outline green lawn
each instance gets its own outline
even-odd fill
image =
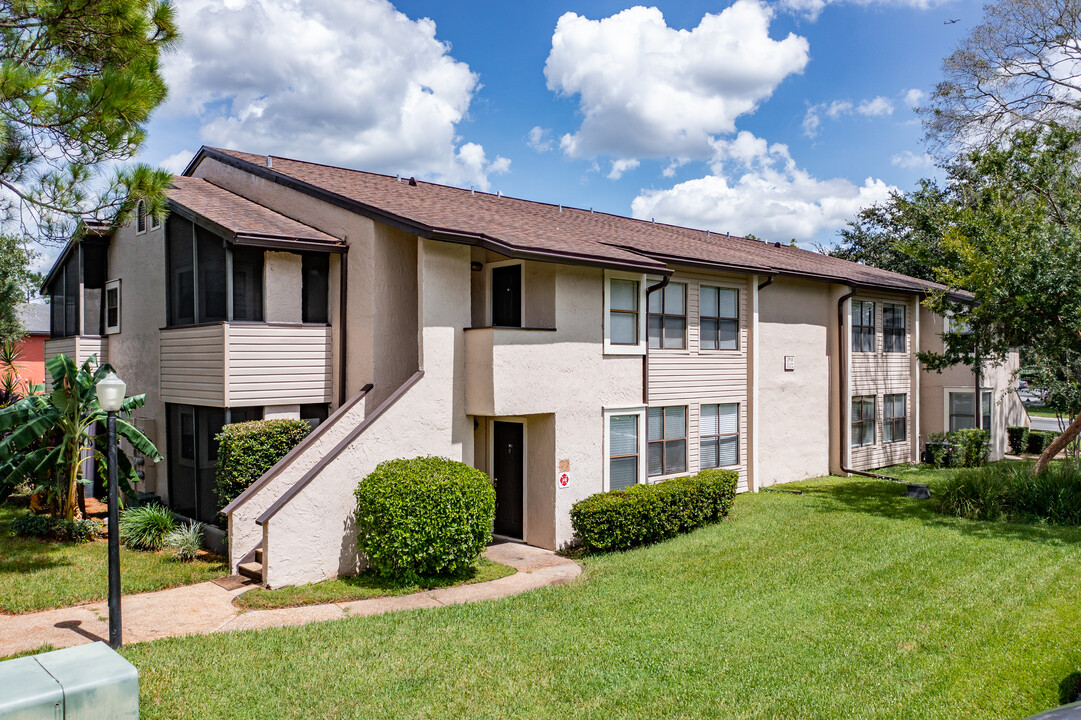
[[[9,526],[13,518],[27,511],[4,503],[0,507],[0,613],[22,613],[77,604],[107,598],[107,542],[103,540],[82,544],[56,542],[17,537],[12,534]],[[121,547],[121,571],[122,591],[126,594],[150,591],[200,582],[229,574],[224,562],[197,560],[191,563],[175,562],[166,552],[156,553],[129,550]]]
[[[1032,416],[1056,419],[1060,416],[1056,411],[1049,409],[1041,405],[1032,405],[1025,408],[1028,414]]]
[[[234,604],[243,609],[269,609],[351,601],[390,596],[397,596],[452,586],[485,582],[508,576],[516,572],[513,568],[481,557],[472,572],[460,577],[446,577],[426,578],[415,584],[385,579],[368,572],[352,577],[340,578],[307,585],[270,590],[256,588],[246,592],[236,598]]]
[[[730,520],[653,547],[586,559],[583,580],[498,601],[260,631],[169,640],[126,647],[124,654],[139,668],[143,718],[829,718],[1019,718],[1059,703],[1060,684],[1071,685],[1081,665],[1081,530],[971,522],[936,515],[926,502],[907,499],[902,485],[856,477],[800,482],[804,495],[768,493],[738,496]]]

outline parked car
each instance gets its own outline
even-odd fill
[[[1030,716],[1027,720],[1081,720],[1081,702],[1077,702],[1065,705]]]
[[[1029,386],[1028,382],[1025,380],[1019,380],[1018,383],[1018,390],[1027,390]]]

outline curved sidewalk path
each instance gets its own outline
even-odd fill
[[[446,588],[406,595],[283,609],[243,611],[232,604],[234,598],[253,587],[249,585],[229,591],[211,582],[122,597],[123,636],[125,644],[155,640],[167,637],[278,627],[422,608],[431,608],[507,597],[538,588],[569,582],[580,574],[581,569],[577,564],[550,551],[515,543],[503,542],[489,547],[484,554],[493,561],[514,567],[518,573],[488,582]],[[73,607],[16,615],[0,615],[0,658],[47,644],[60,648],[108,639],[108,603],[102,601]]]

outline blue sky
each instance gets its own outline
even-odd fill
[[[659,2],[636,8],[621,2],[482,2],[295,0],[185,0],[177,5],[186,42],[164,65],[173,98],[153,117],[143,160],[178,170],[202,143],[418,177],[522,197],[785,241],[831,243],[843,221],[865,205],[930,174],[912,102],[939,81],[941,61],[983,16],[979,2],[785,0],[778,3]]]

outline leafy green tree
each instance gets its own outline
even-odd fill
[[[65,355],[61,354],[47,360],[46,367],[52,379],[53,391],[47,394],[33,394],[0,411],[0,433],[9,433],[0,443],[0,496],[8,494],[14,485],[25,480],[54,476],[59,477],[58,490],[65,519],[73,520],[78,508],[77,484],[91,481],[84,474],[87,456],[97,458],[100,467],[104,465],[104,456],[94,448],[103,443],[106,414],[101,408],[96,397],[96,383],[113,369],[107,364],[99,366],[95,355],[78,367]],[[139,452],[156,462],[162,458],[153,443],[138,429],[122,417],[116,417],[117,433]],[[122,448],[118,448],[118,477],[125,492],[133,495],[130,483],[138,480],[133,464]],[[145,395],[125,398],[120,414],[129,416],[132,411],[145,403]],[[91,432],[96,422],[102,431],[98,436]]]
[[[169,173],[143,166],[113,171],[111,178],[98,177],[103,168],[134,158],[145,139],[145,125],[152,111],[164,101],[167,91],[159,70],[159,56],[179,40],[172,4],[163,0],[0,0],[0,187],[11,200],[4,209],[10,219],[17,215],[24,234],[50,239],[68,239],[80,216],[89,215],[111,223],[123,223],[140,198],[147,200],[149,212],[162,216]]]
[[[1081,221],[1081,133],[1058,126],[1015,133],[1010,143],[972,152],[951,167],[947,199],[951,219],[940,241],[946,253],[958,260],[935,269],[937,280],[954,288],[967,288],[974,298],[968,303],[946,293],[936,293],[926,301],[935,312],[954,314],[960,322],[951,324],[964,330],[945,334],[946,350],[940,354],[920,353],[921,361],[933,368],[962,362],[978,366],[977,358],[1003,359],[1011,349],[1022,348],[1043,361],[1077,356],[1081,351]],[[1039,459],[1034,471],[1041,472],[1052,458],[1081,433],[1081,413]]]
[[[25,332],[19,316],[19,305],[27,301],[27,289],[40,275],[30,272],[29,267],[38,254],[29,247],[25,239],[9,233],[0,233],[0,343],[14,342],[22,337]]]

